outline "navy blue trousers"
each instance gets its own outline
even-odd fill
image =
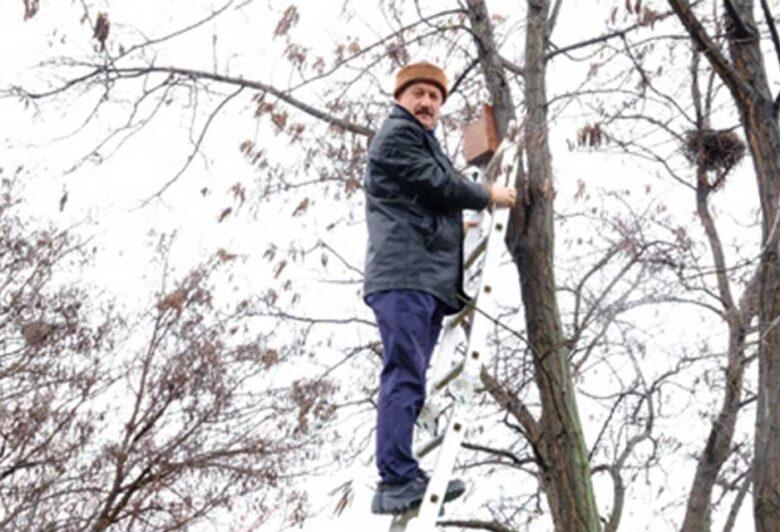
[[[375,313],[383,345],[383,363],[381,372],[377,418],[376,445],[376,462],[381,480],[384,484],[399,484],[415,478],[420,467],[413,454],[412,447],[414,426],[425,400],[425,376],[435,344],[439,335],[445,310],[444,304],[436,297],[424,291],[399,289],[377,292],[366,296],[366,302]]]

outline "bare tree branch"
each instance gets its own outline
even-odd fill
[[[750,87],[723,55],[716,44],[693,12],[691,4],[685,0],[668,0],[669,4],[689,33],[691,37],[708,59],[714,70],[716,70],[736,98],[758,97],[754,89]]]
[[[241,87],[256,89],[270,94],[313,117],[351,132],[366,136],[373,136],[373,129],[357,124],[325,112],[301,101],[270,85],[261,82],[195,70],[172,67],[149,66],[117,68],[91,65],[95,68],[89,73],[70,80],[60,87],[51,90],[36,93],[26,91],[17,87],[15,91],[33,99],[42,99],[63,92],[77,85],[104,75],[113,78],[137,77],[152,74],[164,74],[181,76],[195,80],[209,80]]]

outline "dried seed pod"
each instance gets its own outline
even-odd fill
[[[42,321],[36,321],[22,325],[21,332],[28,346],[35,346],[44,342],[49,336],[54,329],[54,326]]]

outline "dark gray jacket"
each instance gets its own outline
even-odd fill
[[[457,312],[465,305],[459,296],[469,299],[463,292],[463,230],[462,209],[483,209],[488,205],[489,195],[485,187],[469,180],[456,171],[436,140],[413,115],[396,104],[370,144],[364,179],[364,190],[366,194],[366,215],[369,236],[365,262],[364,297],[374,292],[391,289],[415,289],[432,293],[449,307],[447,314]]]

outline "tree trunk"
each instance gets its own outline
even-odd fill
[[[541,479],[556,530],[563,532],[593,532],[601,529],[592,488],[590,465],[579,418],[569,364],[569,349],[564,339],[557,302],[554,272],[553,191],[551,161],[548,143],[544,51],[547,40],[547,22],[550,6],[548,0],[529,0],[528,7],[525,73],[525,98],[528,111],[522,132],[528,160],[528,180],[521,168],[518,178],[518,203],[514,210],[507,237],[507,243],[518,269],[530,343],[534,354],[535,376],[542,407],[540,452],[544,462],[540,464]],[[483,0],[468,0],[469,15],[500,131],[507,132],[510,118],[515,115],[508,86],[488,23],[489,19]]]
[[[762,237],[763,247],[760,260],[759,315],[759,379],[754,457],[754,510],[756,526],[759,532],[777,532],[780,528],[780,390],[780,329],[777,325],[780,318],[780,256],[777,245],[778,189],[780,182],[780,131],[774,112],[759,39],[745,40],[730,38],[729,49],[736,70],[753,90],[745,95],[739,107],[742,123],[752,156],[757,177],[762,211]],[[734,2],[738,15],[755,28],[752,0]]]

